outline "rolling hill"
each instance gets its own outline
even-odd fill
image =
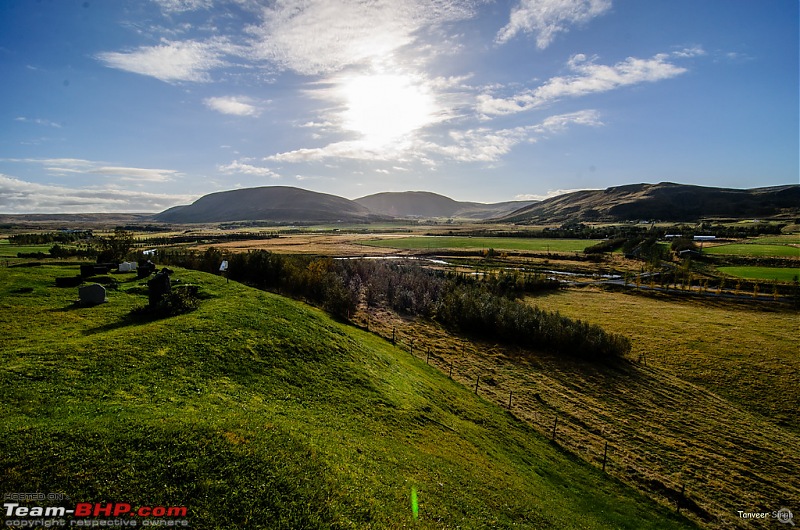
[[[295,187],[279,186],[269,186],[232,190],[209,194],[202,197],[190,205],[174,207],[155,215],[153,219],[157,221],[179,223],[201,223],[254,220],[264,220],[287,223],[364,222],[377,219],[367,208],[347,199],[333,195],[309,191]]]
[[[198,287],[204,296],[198,310],[162,320],[134,318],[130,312],[148,301],[136,277],[115,276],[119,287],[109,291],[108,303],[94,307],[76,307],[74,290],[53,287],[54,277],[67,274],[68,265],[0,268],[0,306],[3,316],[4,347],[0,351],[0,407],[4,416],[0,426],[0,479],[9,491],[61,491],[73,502],[117,502],[186,508],[189,526],[202,529],[259,528],[598,528],[655,529],[695,527],[670,506],[660,505],[566,452],[522,422],[383,338],[338,322],[304,304],[207,274],[175,268],[174,277]]]
[[[488,204],[471,202],[462,202],[431,192],[415,191],[405,192],[383,192],[355,199],[357,203],[368,208],[372,213],[401,218],[415,217],[420,218],[450,218],[485,219],[505,215],[523,207],[530,205],[532,201],[512,201]]]
[[[758,218],[782,215],[797,215],[800,211],[800,185],[791,185],[750,189],[715,188],[662,182],[657,184],[636,184],[608,188],[604,190],[584,190],[557,196],[520,209],[496,220],[525,224],[576,221],[623,221],[640,220],[691,221],[710,217],[741,218]]]

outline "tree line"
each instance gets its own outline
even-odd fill
[[[338,259],[297,255],[282,255],[259,250],[225,256],[219,249],[211,248],[203,252],[166,252],[159,256],[162,263],[218,274],[222,259],[228,260],[227,276],[232,280],[308,301],[343,319],[351,319],[361,303],[368,308],[384,306],[405,315],[429,319],[439,323],[448,330],[484,339],[591,360],[602,360],[621,356],[631,352],[630,340],[624,336],[608,333],[598,326],[570,318],[524,303],[520,299],[524,294],[558,289],[560,283],[541,274],[519,271],[501,271],[479,275],[436,270],[408,261],[352,259]]]

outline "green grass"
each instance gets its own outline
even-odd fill
[[[482,249],[536,251],[563,252],[582,252],[585,248],[598,242],[598,240],[556,239],[521,238],[499,237],[460,237],[438,236],[421,236],[364,241],[364,245],[388,248],[407,249]]]
[[[800,330],[800,320],[796,311],[770,312],[738,306],[719,306],[682,301],[660,300],[617,292],[578,290],[568,290],[536,300],[541,307],[598,324],[610,332],[621,333],[631,338],[633,346],[632,356],[645,355],[648,363],[731,399],[741,406],[800,431],[800,421],[795,413],[796,405],[800,400],[800,388],[791,378],[778,375],[796,373],[800,368],[800,359],[797,355],[797,337]]]
[[[724,266],[718,268],[719,272],[744,279],[761,280],[775,280],[783,282],[789,282],[793,281],[800,276],[800,268],[783,268],[771,267],[749,266]]]
[[[0,258],[16,258],[19,253],[32,253],[41,252],[47,255],[54,244],[53,243],[36,245],[13,245],[8,242],[8,240],[0,240]]]
[[[800,245],[800,234],[795,233],[793,234],[787,234],[767,236],[761,236],[753,240],[760,244],[777,244],[788,245],[792,244],[796,245]]]
[[[76,502],[128,502],[135,505],[187,506],[193,528],[511,528],[690,528],[690,523],[549,443],[530,428],[417,359],[373,335],[339,323],[305,305],[212,276],[178,269],[173,278],[198,285],[205,297],[198,311],[157,321],[131,319],[130,310],[147,302],[145,292],[135,275],[116,275],[120,287],[108,292],[109,303],[94,307],[73,306],[77,290],[54,288],[54,276],[73,274],[66,266],[0,268],[0,329],[4,337],[0,351],[0,479],[6,491],[63,492]],[[413,486],[418,492],[420,520],[412,522],[409,496]]]
[[[703,248],[703,252],[707,254],[765,257],[800,257],[800,248],[787,245],[766,244],[754,243],[733,243]]]

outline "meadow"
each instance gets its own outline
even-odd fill
[[[725,274],[739,278],[755,280],[775,280],[781,282],[792,282],[797,280],[800,275],[800,267],[794,268],[764,267],[758,266],[723,266],[716,269]]]
[[[747,256],[760,257],[791,257],[800,258],[800,248],[794,246],[778,244],[748,243],[732,243],[713,246],[704,247],[703,252],[708,254],[717,255]]]
[[[202,302],[196,311],[159,320],[131,313],[148,301],[143,281],[130,274],[114,274],[107,303],[91,307],[76,306],[76,288],[55,288],[54,277],[76,274],[77,264],[28,265],[0,268],[0,326],[4,338],[0,352],[0,410],[4,419],[0,428],[0,480],[7,491],[63,492],[75,502],[115,502],[186,507],[193,528],[660,528],[692,528],[693,524],[675,513],[674,507],[660,505],[547,440],[532,427],[381,337],[335,321],[307,305],[204,273],[177,269],[172,279],[198,286]],[[419,519],[414,518],[410,497],[416,490]]]
[[[461,237],[439,236],[416,236],[387,239],[377,239],[364,241],[360,243],[369,246],[400,249],[474,249],[478,250],[485,249],[545,252],[582,252],[585,248],[598,242],[598,240],[574,239],[552,239],[501,237]]]

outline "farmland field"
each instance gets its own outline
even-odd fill
[[[438,236],[418,236],[389,239],[380,239],[364,241],[363,245],[401,249],[484,249],[529,251],[562,252],[582,252],[585,248],[598,242],[600,240],[572,239],[507,238],[503,237],[460,237]]]
[[[800,435],[795,412],[800,393],[792,376],[800,367],[796,353],[797,313],[760,311],[741,306],[710,306],[583,288],[529,298],[538,307],[600,325],[606,330],[625,334],[633,340],[633,360],[606,367],[594,366],[537,353],[533,354],[451,335],[434,324],[389,317],[379,311],[372,313],[369,326],[387,337],[396,331],[406,347],[413,341],[414,352],[482,396],[506,407],[513,400],[513,414],[550,436],[557,420],[560,443],[591,463],[602,465],[606,441],[614,454],[610,473],[659,497],[659,492],[679,491],[684,483],[702,508],[713,514],[709,528],[753,528],[761,525],[737,520],[736,511],[743,505],[772,506],[779,502],[794,507],[800,498]]]
[[[753,256],[760,257],[800,257],[800,248],[787,245],[771,244],[749,243],[733,243],[707,247],[702,252],[717,255]]]
[[[795,413],[796,405],[800,400],[800,389],[791,377],[776,377],[776,374],[790,374],[800,372],[800,359],[797,354],[797,337],[800,332],[800,322],[796,311],[770,312],[739,307],[720,307],[684,301],[659,300],[623,293],[583,289],[565,291],[535,300],[541,307],[601,325],[604,329],[629,336],[633,343],[633,356],[645,355],[649,366],[657,367],[734,400],[744,407],[800,431],[800,423]]]
[[[729,275],[745,279],[760,280],[775,280],[783,282],[792,282],[800,276],[800,267],[796,268],[763,267],[755,266],[725,266],[723,267],[717,267],[719,271]]]
[[[48,255],[49,250],[53,247],[54,243],[31,245],[11,245],[7,239],[2,239],[0,242],[0,258],[16,258],[19,253],[34,253],[41,252]],[[71,247],[71,245],[65,245],[61,244],[61,246],[67,247]]]

